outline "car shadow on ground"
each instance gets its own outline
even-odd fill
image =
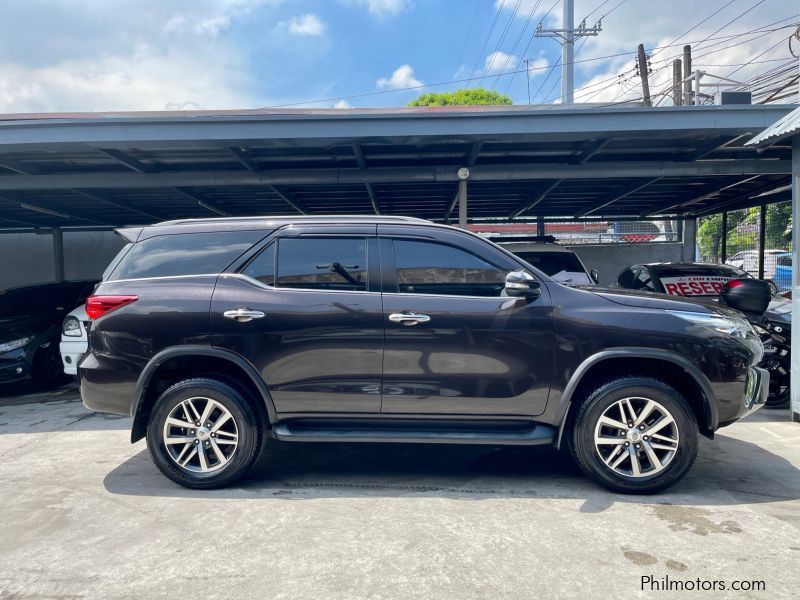
[[[489,498],[559,498],[583,500],[582,512],[600,512],[619,502],[650,504],[654,502],[683,505],[731,505],[786,501],[800,499],[800,472],[789,461],[752,443],[719,434],[713,442],[702,438],[698,460],[684,480],[658,496],[629,496],[606,492],[583,476],[566,453],[547,447],[494,447],[467,445],[296,443],[269,440],[263,453],[246,478],[231,488],[201,491],[182,488],[160,475],[145,448],[111,471],[103,481],[108,492],[121,495],[231,499],[306,499],[326,497],[381,497],[422,496],[479,500]]]

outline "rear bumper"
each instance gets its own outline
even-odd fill
[[[78,366],[78,373],[81,398],[84,405],[91,410],[124,415],[131,415],[132,406],[138,373],[133,371],[129,362],[105,357],[89,352],[82,359]]]

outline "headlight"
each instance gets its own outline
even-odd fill
[[[746,337],[748,333],[755,333],[749,322],[742,318],[734,315],[726,316],[710,313],[704,313],[668,310],[667,312],[686,321],[708,327],[718,332],[742,338]]]
[[[76,337],[80,337],[82,334],[79,320],[75,316],[70,316],[65,319],[62,328],[62,334],[65,336]]]
[[[33,338],[31,337],[25,337],[14,340],[8,342],[0,343],[0,354],[14,350],[22,347],[29,343]]]

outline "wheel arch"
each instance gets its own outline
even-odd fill
[[[686,396],[695,414],[701,433],[711,438],[718,425],[718,412],[716,398],[710,383],[701,370],[685,358],[671,351],[646,348],[618,348],[599,352],[585,359],[573,373],[562,394],[558,413],[560,422],[556,446],[561,447],[563,436],[571,417],[580,403],[582,395],[593,383],[616,376],[630,376],[643,375],[656,377],[675,388]],[[669,375],[683,374],[685,376],[671,382]]]
[[[137,381],[131,413],[133,420],[131,432],[131,443],[136,442],[146,435],[148,418],[151,410],[163,388],[168,387],[178,380],[201,373],[205,376],[218,377],[253,399],[257,412],[266,423],[275,423],[276,414],[273,402],[267,386],[254,366],[241,356],[230,351],[206,346],[195,346],[187,345],[168,348],[153,356],[144,368]]]

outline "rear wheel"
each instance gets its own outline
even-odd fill
[[[677,391],[658,380],[636,377],[625,377],[601,385],[591,393],[576,415],[570,441],[571,452],[582,470],[590,477],[602,485],[616,492],[633,493],[652,493],[665,489],[679,480],[690,468],[697,454],[698,442],[698,427],[693,413],[685,400]]]
[[[207,489],[225,486],[239,479],[253,463],[261,444],[261,429],[252,407],[236,389],[224,382],[212,379],[189,379],[176,384],[165,391],[157,401],[148,424],[147,443],[154,462],[166,476],[185,487]]]

